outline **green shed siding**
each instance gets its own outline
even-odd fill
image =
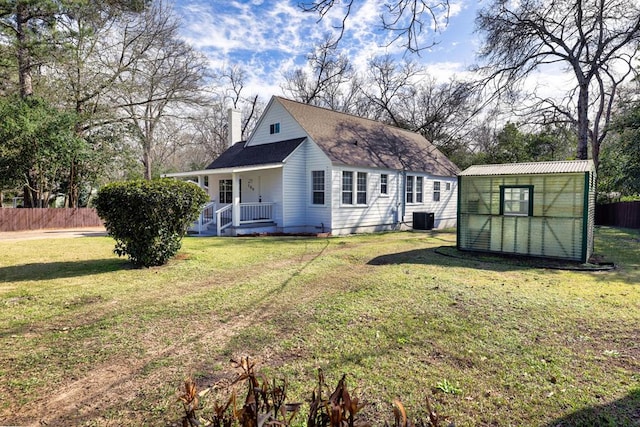
[[[592,173],[571,173],[522,175],[511,175],[459,176],[459,216],[458,249],[508,253],[586,261],[590,257],[593,244],[592,216],[593,184]],[[532,188],[532,211],[529,216],[500,215],[501,209],[500,186],[528,187]],[[590,217],[585,220],[585,213]]]
[[[595,222],[595,205],[596,183],[596,177],[594,173],[585,173],[585,186],[588,186],[589,190],[585,195],[585,202],[587,203],[585,219],[586,235],[586,244],[583,250],[583,258],[585,261],[589,259],[593,253],[594,243],[594,234],[593,225]]]

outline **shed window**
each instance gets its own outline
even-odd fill
[[[531,216],[533,212],[533,186],[500,186],[500,194],[501,204],[500,202],[501,215],[524,216]]]
[[[325,181],[324,170],[318,171],[312,171],[312,205],[325,205]]]

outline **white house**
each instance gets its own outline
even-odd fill
[[[174,177],[196,177],[200,185],[208,191],[212,202],[205,208],[198,227],[218,230],[217,235],[235,235],[256,232],[310,233],[329,232],[335,235],[407,228],[412,226],[414,212],[433,212],[434,228],[454,227],[456,223],[458,168],[428,141],[418,134],[370,120],[273,96],[248,141],[236,142],[240,122],[238,112],[230,112],[230,138],[234,143],[204,170],[168,174]]]

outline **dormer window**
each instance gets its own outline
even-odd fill
[[[276,134],[280,133],[280,124],[279,122],[277,123],[270,124],[270,134]]]

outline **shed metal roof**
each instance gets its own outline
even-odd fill
[[[480,165],[471,166],[458,174],[458,176],[479,176],[504,175],[550,174],[573,173],[594,172],[595,168],[592,160],[573,160],[571,161],[530,162],[526,163],[494,164]]]

